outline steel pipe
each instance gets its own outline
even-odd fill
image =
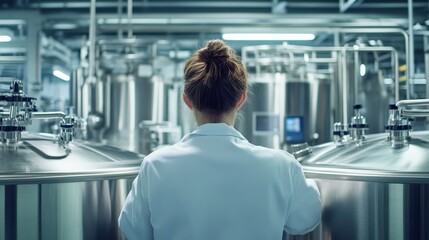
[[[408,78],[407,79],[407,84],[412,94],[414,94],[414,87],[412,83],[414,82],[415,67],[414,62],[414,42],[413,17],[413,2],[412,0],[408,0],[408,24],[409,44],[409,61],[407,65]],[[410,96],[407,96],[407,99],[410,99]]]
[[[348,29],[341,29],[340,31],[344,33],[399,33],[403,35],[405,41],[405,45],[406,65],[408,66],[411,61],[409,47],[409,37],[407,33],[407,32],[402,29],[398,28],[359,28],[353,29],[355,28],[352,28]],[[406,98],[410,100],[410,90],[409,81],[407,81],[406,88]],[[407,79],[410,79],[410,72],[408,68],[406,71]]]
[[[133,8],[133,0],[128,0],[127,13],[128,30],[128,38],[132,38],[133,34],[133,31],[131,27],[131,23]]]
[[[90,43],[89,50],[89,71],[88,76],[90,80],[92,82],[95,74],[95,53],[96,23],[96,0],[91,0],[90,15],[90,19],[89,38]],[[85,83],[87,82],[86,80]]]
[[[34,119],[52,119],[59,118],[64,119],[66,118],[66,114],[62,112],[32,112],[31,114],[31,118]]]
[[[420,106],[429,105],[429,99],[418,99],[414,100],[402,100],[396,103],[396,106],[399,108],[403,108],[411,106]]]
[[[3,63],[25,63],[26,61],[26,57],[22,56],[0,56],[0,62]]]
[[[429,116],[429,110],[423,110],[415,109],[413,110],[405,110],[401,111],[401,115],[404,117],[425,117]]]
[[[386,51],[390,51],[394,60],[394,64],[393,68],[395,79],[395,100],[398,101],[399,99],[399,72],[398,74],[399,61],[398,54],[395,48],[391,47],[352,47],[348,45],[344,45],[342,52],[342,61],[343,69],[342,67],[343,85],[343,120],[344,124],[348,124],[348,113],[347,104],[348,93],[347,95],[348,89],[348,84],[346,80],[347,78],[347,70],[346,66],[347,62],[346,53],[349,51],[359,52],[360,51],[364,51],[368,52],[369,51],[373,52]],[[354,84],[356,85],[356,81]]]
[[[251,63],[255,62],[256,70],[257,75],[260,73],[259,64],[256,64],[264,61],[264,59],[259,58],[257,52],[260,51],[276,51],[278,52],[285,51],[289,54],[298,53],[303,53],[311,51],[314,52],[342,52],[341,60],[342,59],[343,70],[342,74],[343,82],[342,88],[343,92],[343,120],[346,125],[347,123],[348,116],[347,103],[348,94],[347,93],[348,89],[348,85],[346,81],[347,77],[347,72],[345,66],[347,64],[346,57],[346,52],[383,52],[381,51],[391,52],[391,57],[394,64],[392,65],[394,79],[395,89],[395,102],[399,101],[399,74],[397,69],[399,68],[399,56],[397,51],[395,48],[388,46],[380,46],[374,47],[360,46],[356,48],[352,46],[346,45],[343,47],[318,47],[296,46],[291,47],[289,46],[275,46],[264,45],[260,46],[251,46],[243,47],[242,52],[242,58],[244,63]],[[249,52],[255,52],[255,60],[248,60],[247,56]],[[405,33],[404,31],[399,29],[394,30],[387,30],[387,33],[391,31],[396,32]],[[266,62],[267,65],[273,62]],[[408,39],[407,38],[406,33],[404,38]],[[407,90],[407,97],[409,93]],[[311,59],[308,60],[311,62]],[[357,30],[361,31],[360,29]]]

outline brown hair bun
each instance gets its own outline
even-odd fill
[[[212,40],[207,43],[206,47],[198,51],[197,52],[198,57],[201,61],[207,63],[205,64],[210,64],[214,62],[217,62],[226,61],[230,54],[228,50],[229,50],[229,48],[223,41],[219,40]]]
[[[230,111],[235,107],[243,92],[247,91],[247,74],[246,70],[236,54],[232,49],[221,40],[210,40],[205,47],[197,51],[186,63],[184,71],[185,83],[184,92],[192,102],[194,107],[198,110],[203,112],[207,112],[211,114],[218,115]]]

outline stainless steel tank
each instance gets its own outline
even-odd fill
[[[132,151],[149,153],[141,142],[142,134],[139,125],[142,121],[150,121],[163,125],[167,120],[177,127],[176,120],[178,106],[177,102],[171,100],[176,98],[177,90],[174,86],[172,79],[165,77],[161,74],[161,68],[172,65],[172,61],[163,57],[157,56],[157,48],[161,42],[136,39],[121,39],[123,40],[96,41],[97,56],[95,64],[95,76],[91,78],[88,74],[89,63],[83,57],[81,67],[74,71],[72,85],[72,103],[77,109],[77,114],[88,121],[87,140],[103,143]],[[82,48],[86,53],[87,45]]]
[[[338,147],[333,142],[315,146],[310,154],[298,158],[307,177],[316,180],[320,190],[323,210],[321,223],[317,229],[304,236],[284,236],[284,239],[365,240],[420,240],[429,239],[429,131],[411,133],[411,138],[405,136],[382,134],[368,135],[365,141],[358,143],[352,141],[345,145]],[[390,139],[388,137],[402,139],[403,143],[400,147]]]
[[[254,144],[259,145],[276,148],[282,148],[285,140],[285,124],[287,117],[298,117],[302,119],[303,128],[302,131],[302,142],[306,141],[311,142],[312,145],[329,141],[331,135],[330,130],[330,79],[316,78],[313,73],[304,74],[302,78],[298,78],[291,74],[275,73],[267,75],[262,78],[251,77],[251,82],[248,96],[248,100],[243,107],[237,119],[236,127],[242,132],[245,137]],[[267,119],[263,124],[264,118]]]
[[[294,46],[251,46],[242,48],[242,59],[249,73],[249,83],[250,87],[247,102],[243,107],[241,113],[237,119],[236,126],[251,143],[274,148],[283,148],[289,144],[307,142],[313,145],[328,142],[331,138],[330,127],[333,116],[331,110],[333,106],[331,96],[334,81],[337,77],[338,70],[336,64],[338,60],[331,49],[324,50]],[[310,56],[312,51],[323,51],[324,55]],[[290,126],[295,126],[292,132]]]
[[[387,111],[379,111],[390,103],[395,101],[393,97],[392,90],[388,88],[384,81],[384,77],[382,71],[377,71],[375,72],[368,72],[362,77],[361,82],[362,95],[359,103],[362,103],[365,108],[365,115],[374,117],[368,119],[368,123],[370,127],[369,133],[378,133],[383,132],[385,123],[382,121],[380,121],[388,118]]]
[[[364,104],[363,112],[370,117],[370,133],[378,133],[384,131],[385,116],[380,116],[380,109],[396,96],[395,101],[399,100],[398,67],[398,53],[393,47],[350,45],[342,47],[318,47],[283,45],[274,46],[263,45],[259,46],[247,46],[242,49],[242,59],[248,70],[251,88],[247,105],[243,106],[242,117],[238,119],[236,126],[252,143],[269,147],[289,149],[290,144],[308,142],[311,146],[327,142],[332,138],[331,131],[333,122],[342,121],[346,124],[353,112],[351,106],[355,104]],[[380,53],[388,53],[390,61],[385,63],[388,67],[382,71],[379,67],[380,62],[376,56]],[[359,77],[360,63],[366,63],[371,70],[367,70],[363,77]],[[395,86],[388,87],[385,83],[385,75],[395,82]]]
[[[117,228],[117,219],[130,187],[132,181],[138,172],[143,156],[138,154],[100,144],[75,140],[69,143],[67,151],[61,146],[54,142],[54,136],[48,135],[22,133],[21,141],[15,144],[0,143],[0,240],[55,240],[60,239],[65,240],[124,239]]]

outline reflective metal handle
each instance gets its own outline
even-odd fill
[[[429,105],[429,99],[418,99],[414,100],[402,100],[397,102],[396,105],[399,108],[404,108],[408,106],[420,106]]]
[[[417,106],[429,106],[429,99],[417,99],[413,100],[402,100],[397,102],[396,105],[399,109],[402,117],[412,117],[429,116],[429,109],[405,109],[406,107]]]
[[[403,110],[401,111],[401,115],[404,117],[418,117],[429,116],[429,110],[423,110],[415,109],[413,110]]]
[[[64,119],[66,118],[66,114],[62,112],[32,112],[31,114],[31,118],[34,119],[52,119],[59,118]]]

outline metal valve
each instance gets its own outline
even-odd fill
[[[62,119],[59,125],[60,129],[60,134],[58,138],[60,143],[62,143],[62,145],[66,145],[71,141],[72,141],[74,134],[75,123],[73,118],[69,116],[67,116],[63,119]]]
[[[350,131],[352,139],[358,142],[360,142],[366,139],[366,138],[365,134],[369,127],[364,116],[362,116],[360,110],[362,109],[362,105],[361,104],[357,104],[353,106],[353,108],[355,112],[355,116],[353,116],[351,120],[351,124],[349,126]]]
[[[23,85],[21,80],[15,80],[11,82],[9,94],[4,95],[0,95],[0,102],[5,102],[7,107],[0,112],[0,142],[8,144],[14,144],[20,141],[21,137],[21,132],[25,130],[27,125],[31,124],[34,119],[61,119],[59,123],[60,131],[58,138],[58,143],[64,147],[73,139],[75,126],[77,125],[77,117],[68,116],[61,112],[38,112],[35,103],[36,98],[26,96],[23,92]]]
[[[390,104],[389,107],[390,114],[389,116],[388,123],[385,127],[386,131],[388,134],[387,141],[390,141],[392,148],[401,148],[408,145],[408,142],[410,138],[410,132],[412,128],[408,118],[402,117],[400,112],[396,104]]]
[[[347,125],[343,124],[340,122],[335,122],[334,125],[333,129],[334,142],[337,147],[343,146],[348,144],[349,140],[349,132],[347,128]]]

